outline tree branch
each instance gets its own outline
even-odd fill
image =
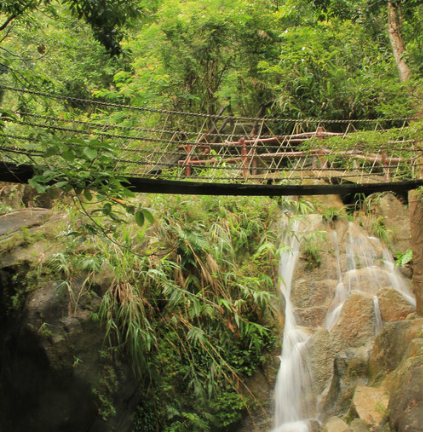
[[[412,72],[405,60],[404,56],[406,52],[404,42],[401,31],[401,8],[400,3],[389,1],[387,2],[388,16],[388,33],[395,60],[399,74],[400,81],[406,81],[412,76]]]
[[[9,24],[12,20],[14,20],[17,16],[21,15],[23,11],[20,13],[11,15],[11,16],[7,18],[5,22],[0,26],[0,31],[4,30]]]

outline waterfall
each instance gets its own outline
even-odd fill
[[[280,368],[277,377],[275,392],[275,415],[273,432],[310,432],[312,420],[320,416],[315,402],[321,397],[313,393],[313,380],[307,361],[307,343],[314,331],[322,325],[317,323],[306,329],[299,327],[295,316],[295,301],[291,297],[294,271],[300,252],[300,244],[297,224],[290,229],[286,227],[283,244],[289,246],[284,249],[280,261],[279,270],[281,278],[280,289],[285,301],[285,321]],[[373,302],[374,316],[368,318],[374,322],[374,338],[379,333],[383,325],[377,294],[380,289],[390,287],[401,293],[406,300],[415,305],[415,300],[407,283],[395,267],[391,256],[385,245],[376,238],[368,236],[360,226],[350,222],[340,226],[345,228],[343,232],[343,249],[339,244],[337,231],[330,232],[332,239],[331,255],[336,258],[336,275],[328,274],[328,279],[337,280],[332,299],[326,312],[323,325],[330,332],[338,322],[344,305],[352,292],[362,293]],[[334,272],[335,266],[328,267],[328,273]],[[317,228],[311,224],[309,231]]]
[[[296,321],[293,306],[290,300],[292,279],[300,248],[300,243],[297,237],[298,223],[295,224],[292,234],[288,229],[283,244],[290,246],[284,249],[280,261],[279,269],[281,278],[280,289],[285,299],[285,324],[284,328],[282,353],[280,357],[281,365],[277,377],[275,392],[275,419],[273,432],[309,432],[307,418],[311,415],[307,406],[307,398],[304,393],[306,389],[310,389],[311,379],[306,362],[306,345],[309,337],[306,332],[296,326]]]
[[[338,282],[336,288],[334,297],[329,307],[328,311],[326,315],[324,326],[330,330],[333,326],[338,318],[343,305],[349,294],[349,290],[343,282],[341,269],[339,247],[337,235],[336,230],[333,233],[334,246],[334,250],[337,263],[337,268]]]
[[[380,309],[379,304],[378,298],[376,295],[373,297],[375,316],[375,335],[377,335],[380,331],[382,329],[383,325]]]

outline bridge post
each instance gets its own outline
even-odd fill
[[[255,147],[252,151],[252,175],[255,176],[257,175],[257,160],[255,156],[256,154],[256,150]]]
[[[319,126],[318,127],[316,131],[316,136],[318,140],[323,140],[323,134],[324,130],[323,127]],[[319,157],[320,167],[322,169],[328,168],[327,167],[328,165],[327,160],[325,157],[321,156]],[[323,155],[324,153],[323,149],[320,149],[320,154]]]
[[[189,165],[190,159],[190,154],[192,149],[191,145],[187,144],[189,145],[186,146],[187,156],[185,160],[186,167],[185,168],[185,175],[186,177],[190,177],[191,175],[191,166]]]
[[[387,152],[383,152],[382,155],[382,162],[384,173],[384,180],[385,182],[389,182],[391,179],[389,169],[389,162]]]
[[[238,144],[241,146],[242,163],[243,169],[243,175],[245,179],[248,177],[248,162],[247,153],[248,153],[247,149],[245,145],[245,138],[243,137],[241,137]]]

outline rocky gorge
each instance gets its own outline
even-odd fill
[[[410,266],[394,267],[393,252],[404,254],[411,244],[408,207],[391,194],[385,194],[372,202],[369,213],[355,212],[355,223],[343,216],[342,202],[334,200],[332,214],[312,214],[301,218],[296,233],[300,246],[293,274],[290,299],[297,323],[307,335],[307,346],[304,357],[310,380],[303,392],[304,402],[312,413],[308,422],[309,430],[328,432],[415,432],[423,429],[423,319],[417,314],[412,298]],[[135,407],[143,399],[130,366],[117,356],[109,356],[103,349],[104,331],[96,319],[99,302],[110,282],[107,276],[98,278],[90,291],[84,289],[84,277],[72,279],[73,293],[79,301],[70,300],[69,292],[58,288],[57,281],[45,279],[28,293],[24,284],[39,280],[47,259],[59,251],[54,239],[60,231],[66,217],[63,213],[44,208],[25,208],[0,216],[1,349],[0,380],[0,431],[11,431],[131,431]],[[224,430],[244,432],[254,430],[269,432],[273,428],[274,384],[280,361],[276,348],[270,360],[246,383],[257,398],[258,414],[245,417],[239,425]],[[390,235],[389,247],[366,231],[372,221],[371,214]],[[281,309],[287,300],[280,296]],[[287,318],[281,313],[281,323]]]

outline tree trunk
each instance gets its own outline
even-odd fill
[[[401,7],[400,2],[389,1],[387,2],[388,14],[388,32],[391,45],[398,70],[400,79],[400,81],[405,81],[409,79],[412,73],[404,58],[405,50],[405,46],[401,31],[402,24]]]
[[[409,191],[409,198],[410,225],[411,229],[411,241],[413,256],[413,267],[414,271],[413,278],[413,288],[416,299],[416,310],[419,315],[423,316],[423,204],[421,191]]]

